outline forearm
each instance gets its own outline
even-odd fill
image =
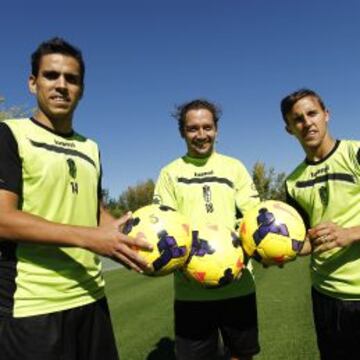
[[[342,230],[346,233],[345,237],[348,239],[349,243],[351,243],[360,242],[360,226],[353,226],[355,227],[345,228]]]
[[[0,214],[0,238],[4,240],[20,242],[28,242],[42,244],[64,246],[74,246],[86,248],[89,247],[89,244],[95,235],[96,228],[65,225],[48,221],[40,217],[18,210],[12,210],[10,211],[2,211]]]
[[[130,215],[127,215],[117,220],[110,221],[112,215],[104,213],[100,216],[102,220],[101,226],[78,226],[55,223],[35,215],[27,213],[17,209],[18,199],[17,195],[11,192],[5,191],[0,191],[0,239],[17,242],[59,246],[70,246],[83,248],[103,256],[111,258],[137,271],[147,267],[147,263],[138,255],[137,251],[133,250],[133,246],[142,249],[152,250],[152,246],[141,239],[130,238],[119,231],[129,219]]]
[[[110,214],[111,213],[102,206],[100,206],[100,219],[99,224],[100,226],[108,224],[113,222],[116,219]]]

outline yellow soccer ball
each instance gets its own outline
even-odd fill
[[[153,245],[153,250],[149,251],[135,248],[139,253],[152,267],[144,274],[155,276],[160,276],[168,274],[184,265],[190,253],[192,236],[189,224],[185,217],[171,208],[166,206],[151,204],[143,207],[135,211],[132,217],[125,225],[123,232],[132,237],[143,236],[146,241]]]
[[[265,265],[281,265],[296,258],[303,246],[306,234],[306,229],[303,221],[296,209],[281,201],[267,200],[246,212],[240,226],[240,236],[244,250],[250,256]]]
[[[185,274],[190,280],[195,281],[207,288],[216,288],[224,286],[239,278],[244,267],[244,253],[241,247],[240,240],[236,232],[228,228],[217,225],[206,224],[193,231],[193,242],[190,257],[183,270]]]

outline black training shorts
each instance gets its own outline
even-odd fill
[[[208,360],[217,358],[219,351],[219,344],[223,343],[230,353],[234,356],[249,356],[257,354],[260,350],[258,339],[258,329],[257,320],[256,297],[254,293],[250,295],[222,300],[212,301],[182,301],[176,300],[174,305],[175,313],[175,344],[177,359],[182,360]]]
[[[313,288],[312,291],[313,313],[317,336],[317,341],[322,360],[358,360],[360,357],[359,347],[360,335],[360,301],[345,301],[328,296],[319,292]]]
[[[5,360],[104,360],[118,360],[118,356],[107,303],[105,297],[97,302],[72,309],[49,314],[20,318],[15,318],[8,316],[0,315],[0,358]]]

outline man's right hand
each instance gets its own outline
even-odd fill
[[[96,237],[90,243],[87,249],[103,256],[110,258],[115,261],[120,263],[126,267],[134,270],[138,272],[142,272],[150,267],[145,260],[141,257],[136,249],[152,250],[153,246],[140,237],[134,238],[121,233],[125,224],[131,217],[131,212],[118,219],[100,226],[96,230]]]

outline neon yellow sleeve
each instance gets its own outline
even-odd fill
[[[176,198],[174,185],[171,177],[169,173],[165,169],[161,170],[161,171],[155,187],[153,201],[154,203],[166,205],[178,211],[178,206]]]
[[[244,212],[258,204],[260,200],[258,193],[251,177],[244,165],[240,161],[237,169],[237,173],[235,187],[235,199],[236,205],[239,211],[244,215]]]

